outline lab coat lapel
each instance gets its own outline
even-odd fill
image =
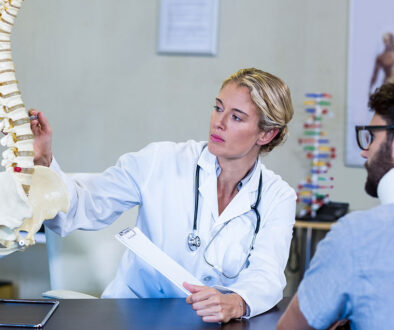
[[[217,193],[217,181],[216,174],[207,173],[209,175],[202,180],[204,181],[200,183],[199,191],[203,200],[204,200],[204,204],[208,205],[211,210],[212,215],[215,221],[216,222],[218,218],[218,214]]]
[[[204,202],[204,205],[208,205],[211,211],[211,214],[216,222],[218,218],[217,189],[217,184],[216,167],[215,169],[216,161],[216,157],[209,152],[207,147],[205,147],[202,152],[198,161],[198,165],[200,166],[200,178],[199,191]],[[200,207],[202,205],[200,202]]]
[[[221,224],[227,221],[243,214],[247,212],[251,209],[250,204],[249,191],[246,191],[246,186],[245,189],[241,189],[225,209],[219,217],[217,224]]]
[[[258,186],[261,170],[261,164],[259,159],[258,163],[254,172],[250,179],[245,185],[237,194],[225,209],[219,217],[217,223],[214,225],[225,223],[225,222],[241,215],[251,210],[251,206],[255,204],[256,200]]]

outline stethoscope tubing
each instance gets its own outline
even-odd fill
[[[201,242],[199,236],[196,234],[197,230],[197,223],[199,200],[199,179],[200,167],[197,163],[195,177],[195,204],[194,211],[193,228],[193,232],[188,235],[188,244],[190,251],[194,251],[200,246]],[[250,249],[252,250],[253,248],[256,236],[259,231],[260,227],[261,219],[258,209],[261,200],[262,180],[262,173],[260,169],[260,175],[259,179],[258,192],[255,204],[250,208],[255,212],[256,216],[256,225],[253,240],[252,240]],[[230,221],[229,220],[226,224]]]
[[[197,218],[198,214],[199,196],[199,179],[200,167],[197,163],[195,177],[195,200],[194,217],[193,228],[193,232],[196,232],[197,228]]]

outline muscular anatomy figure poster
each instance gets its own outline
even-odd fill
[[[350,0],[348,70],[347,116],[346,149],[346,164],[350,166],[361,166],[364,162],[360,155],[355,139],[354,126],[362,123],[369,122],[372,115],[368,110],[367,104],[369,95],[378,87],[387,82],[394,82],[394,21],[392,17],[394,12],[394,0],[377,0],[373,1],[365,0]]]

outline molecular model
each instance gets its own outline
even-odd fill
[[[299,139],[299,143],[303,146],[306,156],[311,162],[309,173],[305,180],[301,181],[298,187],[298,197],[297,201],[303,205],[298,215],[301,218],[315,218],[318,210],[321,206],[329,202],[329,195],[326,191],[333,188],[333,178],[327,174],[331,166],[330,160],[336,157],[335,152],[335,148],[329,145],[330,141],[326,138],[326,134],[322,129],[322,118],[331,112],[327,109],[331,104],[331,95],[324,93],[306,93],[307,100],[303,103],[306,107],[305,111],[308,115],[304,125],[304,136]]]

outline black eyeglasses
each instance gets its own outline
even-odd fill
[[[374,137],[372,131],[379,130],[394,130],[394,125],[381,125],[379,126],[357,126],[355,127],[356,133],[356,137],[358,145],[362,150],[368,150],[370,145],[373,141]]]

